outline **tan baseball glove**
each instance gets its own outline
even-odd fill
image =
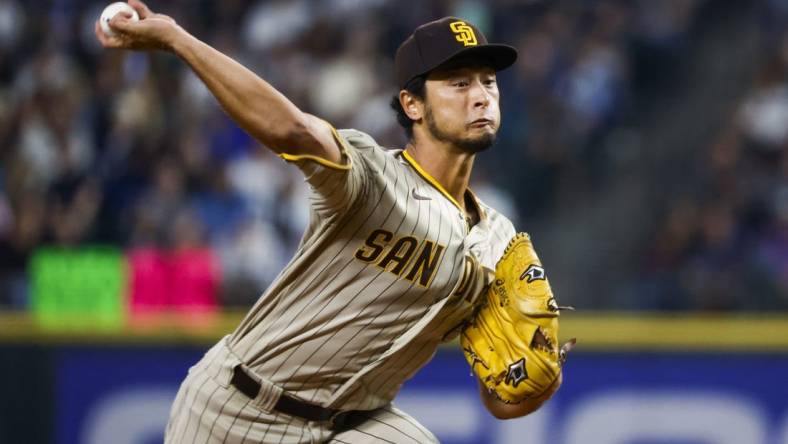
[[[518,403],[526,399],[537,398],[548,390],[558,378],[566,354],[575,343],[574,339],[559,348],[558,343],[558,319],[560,310],[572,307],[559,307],[554,298],[544,270],[533,248],[529,235],[525,233],[518,233],[509,243],[495,270],[495,279],[488,289],[486,300],[471,322],[463,330],[460,340],[465,356],[473,371],[485,386],[501,400],[507,403]]]

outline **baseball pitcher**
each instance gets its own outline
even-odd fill
[[[493,145],[500,123],[499,94],[495,73],[515,63],[517,51],[508,45],[490,44],[473,24],[451,16],[419,26],[400,46],[394,59],[399,92],[391,102],[410,139],[404,149],[385,150],[370,136],[357,130],[336,130],[328,123],[304,112],[261,78],[185,31],[171,17],[153,13],[140,1],[130,0],[141,20],[133,21],[121,12],[110,21],[114,36],[107,36],[96,23],[96,36],[106,48],[170,51],[180,57],[204,82],[228,114],[250,134],[302,172],[311,187],[311,222],[294,256],[233,333],[220,340],[188,373],[173,404],[165,439],[167,443],[358,443],[363,442],[426,443],[438,440],[417,421],[391,404],[402,384],[430,360],[440,343],[458,337],[472,370],[478,377],[482,402],[496,418],[514,418],[533,412],[559,388],[565,347],[558,347],[557,322],[560,308],[553,297],[543,269],[526,234],[518,234],[509,220],[479,200],[468,187],[475,155]]]

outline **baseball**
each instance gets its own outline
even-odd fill
[[[139,14],[131,6],[124,2],[114,2],[106,7],[103,11],[100,17],[100,25],[103,32],[108,36],[114,36],[115,32],[109,27],[109,21],[117,14],[121,12],[126,12],[132,14],[131,20],[135,21],[139,20]]]

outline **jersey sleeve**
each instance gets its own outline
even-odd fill
[[[355,130],[337,130],[332,127],[332,132],[341,152],[341,161],[337,163],[315,155],[298,155],[283,153],[279,155],[284,160],[295,165],[300,169],[311,189],[310,203],[312,207],[318,214],[342,212],[347,209],[371,186],[368,161],[359,150],[376,144],[370,136]]]

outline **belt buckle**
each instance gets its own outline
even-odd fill
[[[339,428],[344,426],[347,416],[348,412],[339,410],[337,410],[330,416],[328,421],[330,425],[332,430],[335,430]]]

